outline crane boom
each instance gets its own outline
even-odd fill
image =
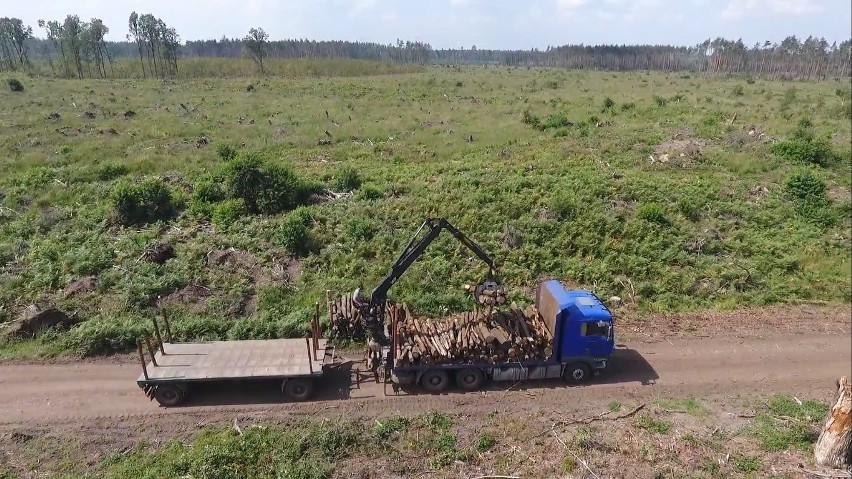
[[[387,340],[384,331],[384,311],[387,300],[388,291],[439,235],[444,228],[489,266],[489,271],[484,281],[475,287],[474,294],[477,301],[495,304],[502,304],[505,300],[505,294],[502,286],[496,276],[496,266],[494,260],[480,247],[444,218],[427,218],[408,243],[392,266],[388,273],[372,291],[369,300],[360,297],[360,290],[356,290],[354,299],[359,308],[366,329],[372,332],[375,340]],[[426,227],[428,231],[418,242],[418,238]]]

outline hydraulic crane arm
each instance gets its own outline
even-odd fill
[[[383,342],[387,339],[384,332],[384,312],[388,291],[439,235],[443,228],[447,230],[478,257],[489,266],[488,276],[479,284],[472,288],[475,299],[484,304],[502,304],[505,300],[505,293],[501,284],[496,276],[496,266],[492,258],[487,254],[476,244],[454,226],[442,218],[428,218],[421,225],[392,266],[389,272],[381,281],[371,293],[369,299],[361,297],[360,289],[354,293],[353,298],[361,313],[365,328],[371,332],[374,340]],[[422,232],[427,227],[428,232],[418,240]]]
[[[493,260],[476,244],[449,222],[442,218],[425,220],[392,266],[390,271],[372,292],[370,298],[373,303],[377,303],[386,301],[388,291],[408,268],[421,256],[426,249],[439,235],[442,229],[446,229],[457,239],[471,250],[484,262],[489,266],[489,277],[493,278],[496,273],[496,268]],[[429,230],[420,241],[416,241],[422,230],[428,226]]]

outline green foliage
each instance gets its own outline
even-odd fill
[[[560,220],[568,220],[574,217],[578,212],[578,203],[574,195],[570,192],[566,190],[559,190],[549,203],[549,208]]]
[[[113,207],[119,222],[125,226],[140,225],[157,221],[168,221],[176,215],[179,205],[168,185],[158,178],[149,178],[137,183],[123,182],[115,187],[112,194]]]
[[[621,111],[628,111],[635,110],[636,106],[634,102],[628,102],[621,105]]]
[[[145,330],[151,331],[150,322],[138,317],[125,317],[121,318],[110,317],[106,318],[92,318],[74,327],[67,333],[60,338],[65,348],[82,357],[111,354],[133,350],[136,346],[137,340],[143,336]]]
[[[480,452],[484,452],[489,450],[495,446],[497,442],[493,435],[487,433],[483,433],[478,436],[476,440],[475,445],[476,450]]]
[[[667,99],[658,95],[653,95],[652,99],[658,107],[665,107],[667,103]]]
[[[790,87],[785,90],[784,94],[780,103],[780,110],[782,113],[788,111],[795,101],[797,96],[797,89],[794,87]]]
[[[803,169],[795,172],[788,177],[784,185],[784,190],[785,194],[789,199],[803,201],[824,201],[827,188],[825,182],[810,169]]]
[[[299,179],[292,169],[280,166],[265,163],[256,155],[248,154],[236,158],[227,163],[223,175],[225,179],[226,191],[230,197],[242,199],[248,211],[254,214],[275,214],[295,208],[299,204],[305,201],[309,193],[304,182]]]
[[[742,85],[736,85],[732,90],[733,95],[736,96],[743,96],[744,94],[744,89]]]
[[[763,449],[769,452],[783,451],[792,448],[803,450],[809,450],[819,434],[819,425],[828,412],[828,406],[822,403],[810,400],[804,401],[800,404],[789,397],[779,395],[771,398],[766,404],[764,411],[760,412],[755,419],[754,425],[747,430],[759,440]]]
[[[359,174],[356,169],[355,169],[350,166],[345,166],[340,168],[334,178],[333,189],[340,191],[353,191],[357,189],[361,186],[362,181]]]
[[[522,117],[522,123],[530,126],[536,129],[541,129],[541,121],[539,117],[533,114],[528,110],[524,110]]]
[[[118,163],[106,163],[99,167],[96,172],[96,179],[100,181],[110,181],[112,180],[128,174],[130,170],[126,165]]]
[[[735,470],[744,473],[748,473],[755,472],[763,468],[762,460],[758,457],[741,454],[736,454],[731,457],[731,462]]]
[[[384,198],[384,194],[382,190],[377,187],[373,185],[368,184],[361,187],[358,191],[356,197],[360,200],[372,201],[379,200]]]
[[[636,427],[655,434],[666,434],[671,430],[671,425],[667,422],[661,419],[658,419],[646,414],[645,414],[638,417],[632,424]]]
[[[656,203],[647,203],[640,206],[637,211],[637,216],[641,219],[648,222],[658,224],[663,226],[667,226],[671,224],[665,214],[665,212],[662,206]]]
[[[308,231],[312,221],[310,213],[307,208],[301,207],[290,213],[281,220],[275,234],[276,242],[287,251],[292,254],[298,255],[306,253],[310,247],[310,239],[308,235]]]
[[[230,199],[223,201],[215,206],[213,209],[211,219],[213,224],[218,227],[227,227],[231,225],[239,219],[248,213],[244,200],[239,198],[237,199]]]
[[[612,109],[615,105],[615,102],[610,97],[606,97],[603,103],[603,106],[602,111],[608,111]]]
[[[370,220],[363,218],[357,217],[350,220],[347,225],[347,232],[348,236],[357,241],[368,241],[372,239],[376,232],[376,228]]]
[[[549,115],[546,119],[540,126],[540,130],[545,130],[553,128],[560,128],[564,127],[571,126],[571,123],[563,112],[556,112]]]
[[[616,401],[611,401],[608,408],[610,412],[618,412],[620,411],[622,407],[620,403]]]
[[[400,416],[395,416],[381,420],[378,420],[372,430],[372,435],[381,441],[386,441],[392,437],[406,430],[409,426],[410,422],[407,418]]]
[[[12,92],[22,92],[24,91],[24,87],[22,83],[17,79],[13,78],[11,78],[6,80],[9,87]]]
[[[217,154],[219,158],[226,161],[230,161],[236,158],[238,154],[237,149],[227,144],[218,144],[215,149]]]
[[[231,429],[205,429],[193,439],[191,444],[185,445],[172,441],[160,450],[151,451],[139,446],[129,454],[117,455],[104,462],[105,478],[137,477],[141,479],[154,479],[160,477],[191,477],[201,479],[240,479],[250,477],[260,479],[326,479],[331,478],[336,465],[358,449],[358,438],[363,429],[359,424],[346,421],[300,422],[286,428],[268,425],[244,427],[241,434]]]

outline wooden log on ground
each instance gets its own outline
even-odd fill
[[[837,391],[838,396],[830,412],[826,422],[814,448],[815,461],[818,465],[840,469],[852,466],[852,384],[847,377],[843,376],[836,381]]]

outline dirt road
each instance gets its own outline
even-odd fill
[[[137,364],[93,363],[46,365],[0,365],[0,424],[12,425],[82,421],[139,416],[197,415],[235,412],[308,414],[332,408],[338,411],[379,415],[385,412],[418,412],[430,409],[484,411],[547,408],[562,404],[596,403],[612,399],[633,400],[682,396],[731,396],[776,393],[813,397],[816,391],[832,392],[832,382],[838,375],[852,375],[852,351],[848,334],[833,333],[782,334],[776,337],[734,339],[730,338],[676,339],[653,343],[626,343],[615,353],[609,369],[586,386],[570,387],[559,381],[533,382],[520,384],[498,383],[485,392],[473,393],[450,392],[440,395],[394,395],[389,387],[386,397],[381,386],[367,380],[358,387],[350,382],[350,371],[345,365],[331,373],[318,392],[316,401],[300,404],[285,404],[275,384],[253,385],[235,385],[203,391],[183,408],[165,409],[148,400],[136,386],[135,381],[140,372]]]

